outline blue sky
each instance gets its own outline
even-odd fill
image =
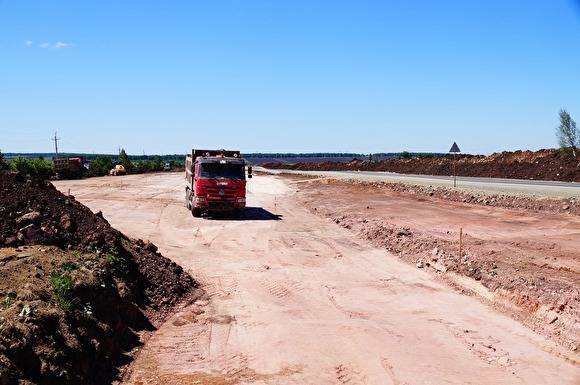
[[[558,110],[564,106],[580,122],[580,4],[573,0],[514,1],[338,1],[52,1],[0,0],[0,149],[5,152],[28,151],[44,152],[52,149],[50,138],[57,129],[62,151],[113,152],[121,145],[130,153],[185,153],[193,147],[239,148],[243,151],[286,152],[346,151],[350,152],[447,151],[455,139],[464,152],[485,153],[504,150],[554,147]]]

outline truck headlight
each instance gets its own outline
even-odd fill
[[[244,197],[238,197],[237,200],[238,203],[244,203],[246,202],[246,198]]]
[[[196,197],[195,196],[195,201],[198,203],[206,203],[207,201],[208,200],[204,197],[200,196]]]

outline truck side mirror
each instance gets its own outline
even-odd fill
[[[252,166],[248,166],[248,178],[252,178]]]

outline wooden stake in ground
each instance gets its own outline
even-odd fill
[[[459,237],[459,256],[461,259],[462,255],[462,239],[463,237],[462,228],[460,228]]]

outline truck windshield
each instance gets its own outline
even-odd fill
[[[242,164],[222,163],[200,163],[200,177],[204,178],[215,179],[245,179],[245,169]]]

